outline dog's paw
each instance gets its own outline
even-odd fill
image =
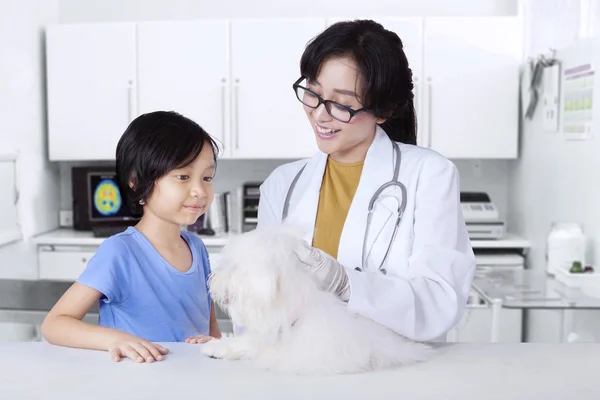
[[[202,347],[202,352],[206,355],[211,358],[217,359],[236,360],[240,358],[238,354],[236,354],[232,345],[229,340],[220,339],[218,340],[212,340],[203,344]]]

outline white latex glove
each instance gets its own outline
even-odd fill
[[[334,293],[343,301],[348,301],[350,294],[349,280],[344,267],[335,259],[324,251],[313,247],[303,241],[302,244],[295,252],[300,261],[307,265],[307,269],[313,274],[321,289]]]

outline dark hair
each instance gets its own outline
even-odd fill
[[[358,100],[378,118],[388,118],[381,126],[392,140],[409,144],[416,144],[417,121],[413,101],[414,96],[412,92],[413,87],[412,74],[401,40],[396,33],[384,29],[382,25],[371,20],[356,20],[335,23],[309,42],[301,58],[300,65],[301,74],[309,79],[316,79],[323,63],[332,57],[349,57],[356,62],[363,81],[361,93],[363,98]]]
[[[152,192],[156,181],[171,170],[184,167],[192,163],[198,157],[206,142],[211,146],[216,164],[219,148],[215,140],[202,128],[195,122],[175,112],[170,111],[157,111],[141,115],[132,121],[119,140],[116,150],[116,170],[120,190],[133,215],[142,215],[142,208],[138,201],[147,199]],[[133,181],[133,188],[130,187],[130,181]]]

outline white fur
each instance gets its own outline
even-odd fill
[[[202,346],[202,351],[211,357],[232,360],[247,359],[266,369],[302,374],[326,374],[349,373],[394,367],[428,359],[433,350],[427,345],[413,342],[366,317],[351,312],[345,303],[339,300],[332,294],[319,290],[316,283],[292,251],[301,244],[300,232],[283,225],[276,228],[254,230],[231,240],[223,250],[219,268],[214,269],[209,280],[210,292],[215,302],[227,313],[235,324],[244,327],[244,332],[238,336],[212,340]]]

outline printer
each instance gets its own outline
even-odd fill
[[[460,192],[460,199],[461,207],[470,239],[488,240],[491,239],[500,239],[504,236],[505,230],[505,223],[500,219],[498,210],[491,200],[488,194],[483,192]]]

